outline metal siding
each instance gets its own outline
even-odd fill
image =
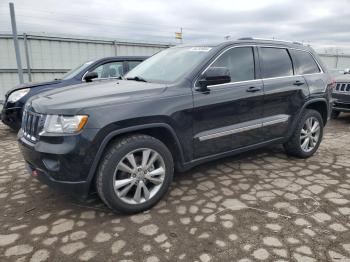
[[[170,46],[170,45],[147,43],[121,42],[109,40],[71,38],[66,38],[54,36],[28,35],[28,42],[29,57],[32,70],[53,69],[69,70],[79,65],[84,62],[97,59],[102,57],[113,56],[127,56],[140,55],[149,56]],[[0,35],[0,69],[17,69],[16,61],[13,42],[11,36],[5,35]],[[6,91],[19,84],[17,73],[0,73],[0,100],[3,100]],[[32,74],[32,82],[39,82],[62,77],[63,73],[59,73],[37,72]],[[23,39],[21,35],[19,40],[23,70],[27,69]],[[25,72],[24,76],[27,83],[28,76]]]

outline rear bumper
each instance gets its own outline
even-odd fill
[[[4,107],[2,110],[1,115],[1,119],[3,123],[7,125],[16,130],[20,129],[21,125],[22,113],[22,107],[18,107],[6,108]]]

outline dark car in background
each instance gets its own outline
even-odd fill
[[[333,75],[335,79],[336,83],[336,87],[333,91],[332,96],[333,100],[332,117],[334,119],[338,118],[341,112],[345,112],[350,113],[350,69],[346,69],[341,73],[335,74]]]
[[[167,191],[172,181],[174,169],[182,171],[204,162],[273,144],[283,144],[287,153],[302,158],[310,157],[317,151],[322,139],[324,126],[327,122],[331,107],[329,102],[334,84],[329,74],[312,48],[296,43],[256,40],[249,38],[215,45],[199,46],[179,46],[166,49],[143,62],[125,75],[122,80],[82,84],[76,87],[67,87],[62,90],[52,90],[34,97],[26,103],[22,126],[18,134],[19,145],[31,175],[52,187],[83,197],[96,188],[103,201],[114,210],[127,213],[141,212],[150,208],[158,202]]]
[[[19,129],[21,125],[23,107],[29,98],[45,91],[72,85],[80,84],[84,82],[88,82],[93,80],[102,80],[114,78],[119,78],[147,58],[143,56],[120,56],[118,57],[109,57],[87,62],[70,71],[63,76],[62,79],[57,79],[47,82],[24,84],[16,87],[7,92],[1,115],[2,122],[15,130]]]

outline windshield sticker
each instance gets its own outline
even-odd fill
[[[189,50],[191,51],[204,52],[208,52],[213,48],[207,47],[193,47]]]

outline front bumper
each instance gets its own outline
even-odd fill
[[[332,96],[333,100],[333,104],[332,109],[333,110],[341,112],[350,112],[350,93],[333,93]]]
[[[34,176],[43,183],[59,191],[68,193],[71,195],[81,198],[87,197],[90,192],[91,179],[87,175],[92,162],[84,152],[87,144],[86,139],[80,137],[80,135],[63,137],[51,137],[43,139],[34,144],[25,139],[21,129],[18,134],[18,144],[25,160],[28,172]]]
[[[16,130],[19,130],[21,126],[22,114],[22,107],[17,107],[7,108],[4,106],[1,113],[1,119],[3,123],[7,125]]]

